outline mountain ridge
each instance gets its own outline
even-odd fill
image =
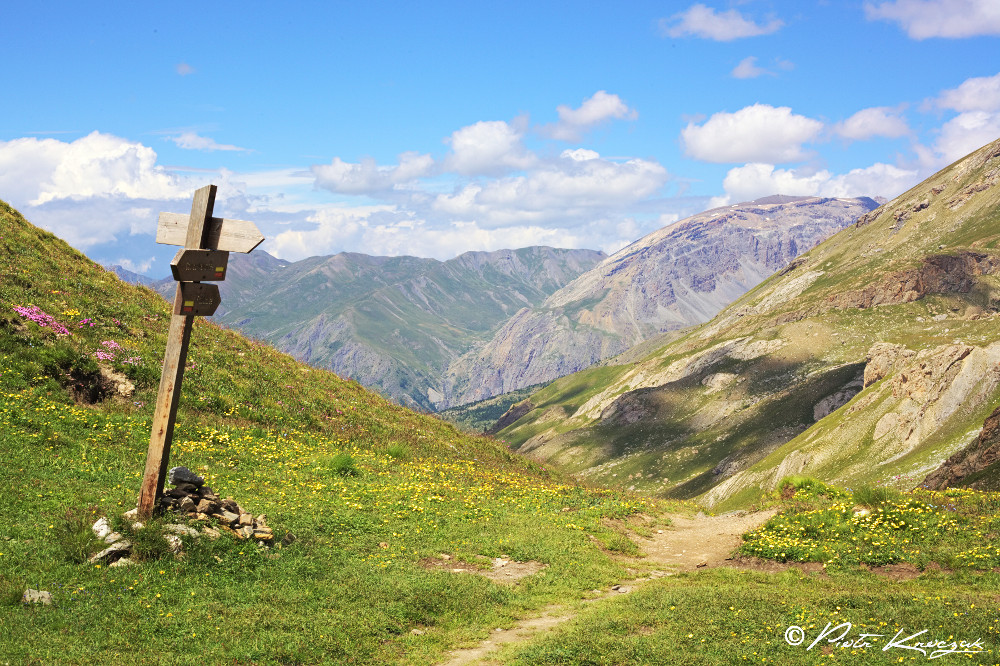
[[[516,310],[542,301],[547,295],[606,256],[602,252],[537,246],[512,250],[466,252],[448,261],[410,257],[376,257],[359,253],[345,253],[290,262],[262,253],[231,257],[227,280],[219,285],[223,302],[214,320],[268,341],[300,360],[355,379],[405,405],[432,411],[435,393],[447,364],[492,331]],[[169,281],[162,288],[173,289]]]
[[[468,353],[449,366],[444,405],[459,404],[554,379],[621,353],[650,338],[674,330],[701,323],[792,260],[800,252],[846,226],[878,205],[871,198],[843,199],[776,195],[744,203],[711,209],[659,229],[630,244],[548,297],[539,307],[519,311],[481,348]]]
[[[498,433],[519,450],[592,480],[674,497],[695,498],[720,508],[742,506],[774,487],[783,475],[804,473],[841,485],[879,483],[912,488],[949,456],[969,445],[1000,398],[1000,346],[995,323],[1000,317],[1000,243],[996,213],[1000,205],[1000,139],[948,167],[823,242],[722,310],[713,320],[693,328],[633,364],[588,369],[552,383],[517,408],[523,415]]]

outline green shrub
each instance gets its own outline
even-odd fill
[[[783,478],[778,485],[776,493],[781,499],[813,499],[821,497],[829,499],[834,499],[847,497],[847,493],[842,490],[811,477],[795,475],[791,475]]]
[[[343,452],[336,455],[331,459],[330,464],[331,470],[342,476],[355,476],[360,474],[354,459],[349,453]]]
[[[606,546],[607,550],[613,552],[634,557],[639,557],[641,552],[637,544],[631,539],[627,535],[615,532],[606,541]]]
[[[54,521],[51,532],[59,550],[67,561],[78,564],[86,562],[91,555],[97,552],[102,545],[90,527],[98,517],[96,509],[92,507],[87,509],[71,508],[66,510],[63,516]]]
[[[410,459],[410,452],[408,448],[405,444],[393,442],[386,449],[386,454],[393,459],[401,461],[406,461]]]
[[[902,494],[897,490],[881,486],[877,487],[867,486],[861,486],[854,490],[852,494],[855,504],[868,507],[874,509],[891,502],[898,501],[902,498]]]

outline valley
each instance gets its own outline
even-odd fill
[[[633,363],[585,370],[552,383],[516,407],[522,416],[498,432],[518,451],[559,466],[591,481],[666,497],[694,498],[720,511],[754,502],[787,475],[805,475],[846,486],[872,482],[900,488],[916,487],[947,458],[973,442],[1000,398],[1000,345],[996,333],[999,297],[996,212],[1000,203],[1000,142],[991,143],[888,203],[804,254],[703,324]]]
[[[975,432],[995,403],[996,384],[993,192],[964,202],[969,217],[943,234],[926,224],[890,230],[910,200],[888,204],[768,278],[707,323],[652,338],[641,347],[532,391],[492,438],[469,435],[436,417],[410,411],[343,377],[308,365],[209,321],[195,326],[171,459],[200,471],[220,496],[235,497],[283,537],[269,550],[224,533],[220,538],[181,536],[183,555],[174,556],[162,538],[185,518],[163,514],[139,529],[120,517],[135,502],[166,331],[168,305],[150,289],[126,285],[8,207],[0,208],[0,424],[7,463],[0,474],[0,589],[1,659],[30,663],[278,663],[441,664],[474,658],[496,663],[652,662],[665,654],[703,665],[757,659],[793,664],[816,662],[787,632],[809,631],[834,617],[881,639],[904,627],[938,627],[974,645],[972,656],[995,654],[999,552],[987,544],[996,520],[997,493],[951,489],[902,494],[883,485],[885,471],[929,468],[973,439],[979,448],[949,467],[950,478],[990,487],[996,424]],[[87,561],[100,546],[89,526],[101,515],[138,540],[132,564],[115,568]],[[1000,151],[995,144],[928,184],[948,202],[990,172]],[[714,502],[715,510],[755,505],[768,513],[705,516],[703,507]],[[729,534],[718,546],[689,540],[704,530]],[[47,591],[51,603],[21,601],[27,589]],[[841,483],[863,482],[851,492],[810,477]],[[259,270],[283,270],[264,254]],[[943,214],[934,201],[916,213]],[[499,410],[483,404],[480,420]]]

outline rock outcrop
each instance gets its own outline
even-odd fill
[[[967,448],[956,453],[945,461],[942,466],[927,476],[920,487],[937,490],[960,485],[966,485],[966,481],[978,474],[983,477],[983,473],[1000,461],[1000,407],[997,407],[985,421],[979,435],[974,443]],[[978,478],[968,483],[971,487],[995,490],[1000,484],[1000,474],[995,471],[990,477]]]

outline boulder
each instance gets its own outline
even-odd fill
[[[47,591],[32,589],[29,588],[23,593],[22,600],[24,604],[33,604],[52,605],[52,594]]]
[[[171,468],[168,472],[168,479],[171,484],[175,486],[182,483],[191,484],[197,487],[204,485],[204,478],[196,474],[186,467],[180,466]]]

